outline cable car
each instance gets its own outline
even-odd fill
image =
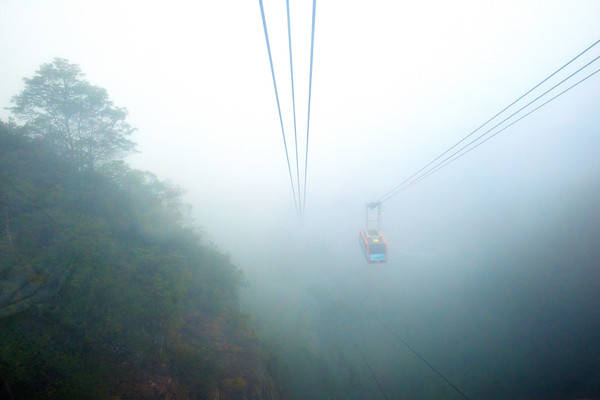
[[[383,234],[380,229],[381,209],[381,204],[377,202],[367,204],[367,221],[366,228],[361,230],[359,234],[359,243],[362,249],[367,262],[368,263],[384,263],[388,261],[388,244]],[[375,218],[373,218],[373,210],[376,210]]]

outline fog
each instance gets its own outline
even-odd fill
[[[405,342],[472,399],[553,399],[600,398],[600,268],[600,112],[600,79],[597,75],[475,150],[383,204],[382,229],[388,239],[390,259],[387,264],[366,264],[356,239],[365,219],[365,203],[374,201],[600,37],[600,1],[458,2],[318,2],[306,213],[301,219],[295,214],[260,17],[258,2],[101,2],[4,0],[0,6],[0,47],[2,51],[0,103],[4,108],[39,66],[58,56],[79,64],[91,82],[106,88],[116,105],[127,107],[139,151],[127,161],[182,187],[205,238],[217,244],[244,272],[247,282],[241,304],[252,317],[258,337],[272,356],[270,367],[287,397],[296,399],[319,398],[461,398],[459,394],[405,346]],[[295,163],[284,1],[264,0],[291,160]],[[292,2],[299,150],[305,146],[311,0]],[[544,86],[548,88],[600,54],[599,47]],[[10,113],[2,108],[0,117],[5,120]]]

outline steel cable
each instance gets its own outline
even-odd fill
[[[266,20],[264,12],[263,1],[259,0],[260,9],[265,36],[269,62],[271,71],[275,95],[281,129],[285,153],[289,175],[293,196],[295,209],[297,214],[299,215],[300,209],[296,198],[296,194],[291,170],[285,133],[282,116],[280,103],[272,59],[271,50],[268,34]]]
[[[554,76],[559,72],[600,43],[600,40],[597,40],[566,63],[545,78],[511,103],[475,129],[452,146],[440,154],[420,169],[401,182],[379,198],[379,202],[386,201],[401,190],[407,184],[412,185],[411,181],[413,178],[420,179],[419,175],[430,166],[470,137],[507,110],[534,90]]]
[[[442,161],[442,162],[401,189],[399,189],[400,191],[404,190],[413,185],[426,178],[440,169],[462,157],[468,153],[486,142],[523,119],[541,108],[554,100],[598,73],[600,69],[598,69],[593,72],[561,92],[551,98],[528,112],[514,121],[497,131],[472,147],[457,155],[454,154]],[[470,142],[467,146],[469,146],[479,139]]]
[[[295,96],[294,77],[293,68],[292,45],[291,27],[290,18],[290,11],[289,0],[286,0],[287,22],[288,38],[289,56],[290,68],[291,86],[292,104],[293,116],[294,136],[295,146],[296,166],[297,178],[298,200],[298,209],[301,216],[302,214],[302,204],[299,171],[298,146],[297,137],[297,130],[296,109]]]
[[[313,67],[314,43],[315,24],[316,8],[316,0],[313,0],[312,22],[311,37],[310,67],[309,78],[308,102],[307,123],[306,139],[305,160],[304,179],[304,183],[303,190],[304,190],[302,206],[304,212],[306,204],[307,173],[308,159],[308,151],[309,139],[310,123],[311,107],[312,89]]]
[[[584,50],[527,92],[501,111],[481,125],[458,142],[446,150],[419,170],[397,185],[381,197],[378,201],[383,202],[388,200],[401,191],[419,181],[425,176],[428,176],[433,169],[437,170],[440,165],[489,133],[500,125],[520,112],[525,108],[532,104],[562,84],[585,68],[598,60],[600,56],[595,58],[559,82],[513,113],[480,135],[475,139],[459,149],[450,156],[446,158],[429,170],[425,171],[430,166],[482,128],[525,96],[546,81],[586,52],[600,42],[596,42]]]

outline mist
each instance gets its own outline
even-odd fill
[[[3,51],[0,119],[8,121],[11,98],[24,88],[21,80],[54,57],[64,57],[79,65],[90,81],[105,88],[116,104],[127,108],[139,151],[125,159],[132,167],[148,171],[183,190],[189,225],[244,273],[239,303],[254,331],[268,370],[284,399],[461,399],[600,399],[600,165],[600,78],[596,75],[460,159],[383,202],[382,229],[389,245],[389,262],[369,265],[358,243],[359,230],[364,228],[366,204],[379,198],[600,37],[600,3],[595,1],[457,2],[318,2],[305,212],[300,218],[294,206],[257,2],[148,4],[144,2],[85,3],[66,1],[4,1],[0,8],[0,47]],[[290,159],[295,168],[295,157],[284,1],[264,0]],[[300,167],[305,149],[311,0],[291,3]],[[524,100],[530,100],[600,54],[599,46]]]

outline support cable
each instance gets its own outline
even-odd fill
[[[466,400],[470,399],[458,386],[453,383],[438,369],[429,362],[407,342],[401,335],[391,328],[385,323],[378,316],[374,315],[376,320],[380,323],[380,325],[386,329],[391,335],[396,337],[409,351],[425,364],[453,389]]]
[[[259,0],[260,9],[265,36],[266,43],[268,55],[272,77],[278,113],[281,129],[285,153],[291,186],[293,195],[295,209],[298,216],[300,211],[297,199],[294,185],[292,175],[288,152],[280,104],[273,64],[269,39],[265,15],[264,12],[263,1]]]
[[[312,89],[313,67],[314,41],[315,27],[316,5],[316,0],[313,0],[312,22],[311,37],[310,67],[309,78],[308,103],[307,121],[306,142],[305,157],[304,180],[304,190],[302,206],[303,214],[306,206],[307,171],[308,161],[308,151],[309,139],[310,121],[311,105]]]
[[[362,350],[358,347],[356,348],[358,349],[362,359],[365,364],[370,372],[373,379],[374,380],[381,395],[385,400],[389,400],[389,398],[383,388],[372,367],[371,366]],[[364,337],[363,340],[364,342]]]
[[[407,187],[413,184],[411,180],[415,181],[420,180],[422,176],[427,175],[432,170],[436,168],[450,158],[461,152],[466,148],[483,137],[508,120],[562,84],[584,69],[598,60],[600,56],[598,56],[593,59],[544,92],[540,95],[505,118],[501,121],[490,128],[470,142],[462,147],[451,155],[423,174],[419,175],[421,173],[444,155],[456,147],[466,139],[471,136],[483,126],[482,125],[441,154],[425,166],[388,192],[378,200],[380,203],[388,200],[395,195]]]
[[[472,147],[455,156],[455,154],[447,158],[441,163],[406,186],[401,190],[404,190],[413,185],[426,178],[440,169],[462,157],[468,153],[486,142],[523,119],[549,103],[585,81],[600,72],[600,68],[593,72],[569,87],[520,117],[506,126],[497,131]],[[475,142],[473,141],[468,144],[469,146]]]
[[[298,206],[299,214],[302,215],[302,204],[299,171],[298,146],[297,137],[297,131],[296,108],[295,98],[294,77],[293,68],[292,45],[291,27],[290,18],[290,9],[289,0],[286,0],[287,20],[288,40],[291,84],[292,106],[293,112],[294,134],[295,147],[296,163],[297,181],[298,197]]]
[[[439,369],[434,366],[418,352],[397,332],[386,323],[375,313],[366,311],[363,307],[366,300],[370,294],[368,293],[362,300],[357,308],[358,310],[362,310],[362,313],[368,317],[374,318],[391,336],[395,336],[400,342],[403,345],[429,368],[460,395],[466,400],[470,400],[470,397],[466,395],[464,391],[446,377]],[[368,363],[366,363],[373,374],[375,376]],[[363,355],[363,360],[366,362],[366,360]],[[375,379],[379,387],[379,382]],[[382,395],[386,398],[385,394]]]
[[[419,170],[394,187],[381,197],[378,201],[382,202],[387,200],[393,196],[397,191],[401,191],[402,187],[416,177],[422,172],[445,155],[481,129],[490,122],[506,111],[508,109],[533,91],[580,57],[598,44],[600,41],[599,39],[578,54],[537,84],[493,116],[468,134],[459,141],[436,157]]]
[[[381,396],[385,400],[389,400],[389,397],[386,393],[381,383],[371,365],[368,361],[361,347],[364,347],[366,341],[364,336],[364,332],[360,331],[360,336],[362,344],[355,340],[354,347],[359,353],[363,362],[366,366],[370,373],[373,380],[374,381]],[[368,296],[368,293],[362,300],[357,310],[361,310],[364,303]],[[348,329],[348,323],[346,323],[348,333],[353,329]],[[346,309],[351,309],[346,303]],[[359,331],[359,329],[355,329],[354,331]]]

